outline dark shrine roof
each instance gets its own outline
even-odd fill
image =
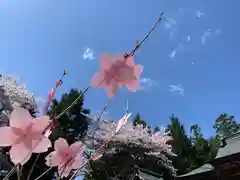
[[[226,158],[236,154],[240,153],[240,132],[237,133],[232,135],[225,138],[223,141],[224,146],[221,147],[218,151],[217,155],[212,163],[214,164],[215,160],[218,160]],[[192,176],[204,173],[209,172],[214,170],[214,167],[210,164],[206,164],[190,172],[183,175],[178,176],[179,178],[183,177]]]
[[[178,176],[179,178],[183,177],[196,175],[201,173],[208,172],[214,170],[214,167],[210,164],[206,164],[188,173]]]
[[[160,174],[154,173],[156,172],[149,171],[149,170],[138,167],[135,168],[138,170],[138,174],[137,172],[139,178],[141,178],[143,180],[163,180],[163,179]]]
[[[237,133],[226,138],[225,137],[226,144],[225,146],[219,149],[217,155],[215,159],[223,158],[224,157],[235,154],[240,153],[240,132]]]

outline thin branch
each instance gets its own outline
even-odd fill
[[[42,177],[49,172],[52,168],[51,166],[50,168],[49,168],[42,174],[35,179],[36,180],[40,179]]]
[[[40,156],[40,154],[38,154],[34,162],[30,171],[29,172],[29,176],[28,174],[27,180],[30,180],[30,177],[32,173],[37,162]]]
[[[103,114],[107,108],[112,102],[112,99],[109,99],[108,102],[104,107],[98,117],[96,121],[97,124],[100,120]],[[95,125],[94,125],[89,129],[88,134],[90,134],[94,129]]]
[[[20,169],[18,164],[17,168],[16,173],[17,171],[17,180],[21,180],[20,177]]]
[[[109,140],[104,143],[95,153],[97,153],[101,152],[101,151],[112,139],[113,138],[114,138],[123,127],[123,125],[119,130],[119,131],[114,133],[109,139]],[[69,180],[73,180],[77,173],[93,158],[93,154],[81,167],[76,170],[70,178]],[[127,118],[126,116],[125,118]]]
[[[15,165],[4,178],[3,180],[8,180],[8,179],[12,174],[15,170],[17,166],[18,165]]]
[[[142,40],[139,44],[138,42],[136,46],[129,54],[128,52],[127,56],[133,56],[135,53],[145,41],[145,40],[149,39],[148,38],[154,30],[158,24],[162,19],[162,17],[164,13],[163,11],[157,21],[147,34]]]
[[[71,108],[76,104],[79,99],[80,101],[80,99],[91,87],[91,85],[90,85],[86,88],[85,89],[82,93],[81,91],[81,93],[71,104],[58,115],[53,118],[54,119],[58,119],[63,115]]]

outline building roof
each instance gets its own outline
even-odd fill
[[[139,171],[137,171],[137,176],[143,180],[163,180],[162,175],[154,172],[150,171],[149,170],[138,167],[135,168]]]
[[[139,177],[144,180],[163,180],[161,177],[159,178],[146,173],[144,173],[140,171],[138,174],[138,178]]]
[[[218,150],[218,151],[217,155],[215,159],[217,159],[231,155],[235,154],[240,153],[240,132],[238,133],[237,133],[226,138],[225,139],[226,145]]]
[[[215,159],[219,159],[225,157],[235,154],[240,153],[240,132],[237,133],[227,137],[224,139],[225,143],[224,146],[219,149],[217,155]],[[183,177],[190,176],[202,173],[207,172],[214,170],[214,167],[210,164],[206,164],[202,166],[201,167],[194,170],[186,174],[177,177]]]
[[[214,170],[214,167],[210,164],[206,164],[188,173],[178,176],[179,177],[183,177],[195,175],[202,173],[207,172]]]

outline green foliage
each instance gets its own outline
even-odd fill
[[[224,137],[223,138],[231,135],[239,131],[240,125],[234,120],[234,116],[230,116],[226,113],[224,113],[220,115],[215,121],[215,123],[213,127],[216,129],[216,135],[220,137]]]
[[[133,124],[134,126],[141,125],[145,128],[147,125],[147,124],[143,119],[142,121],[141,117],[139,113],[137,113],[133,121]]]
[[[91,110],[85,109],[83,107],[84,98],[83,96],[80,100],[76,102],[76,103],[71,109],[58,119],[59,123],[60,121],[60,126],[54,130],[51,136],[51,140],[55,140],[59,137],[62,137],[68,140],[69,144],[73,143],[75,141],[79,140],[85,136],[87,132],[88,124],[87,118],[80,113],[89,114]],[[52,104],[51,110],[48,112],[53,116],[59,114],[75,100],[81,93],[82,92],[77,90],[73,89],[68,93],[63,94],[60,101],[54,100]]]
[[[164,179],[169,180],[171,179],[171,174],[167,168],[159,163],[156,163],[156,158],[153,156],[147,156],[145,155],[146,149],[137,147],[125,146],[122,150],[118,151],[116,154],[105,154],[100,160],[96,161],[90,163],[91,170],[90,170],[88,175],[85,176],[85,180],[107,180],[112,178],[116,178],[120,180],[124,180],[129,179],[132,175],[136,166],[142,168],[147,169],[156,173],[163,174],[164,178]]]

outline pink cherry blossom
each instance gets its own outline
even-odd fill
[[[45,104],[45,109],[44,109],[46,113],[48,110],[48,108],[52,101],[55,95],[56,89],[57,88],[52,88],[49,93],[48,95],[48,99],[46,105]]]
[[[94,161],[98,160],[99,159],[103,156],[103,154],[95,153],[92,157],[91,159]]]
[[[115,132],[118,133],[122,127],[126,124],[128,119],[131,115],[131,113],[127,113],[118,121],[117,126]]]
[[[118,88],[122,87],[124,85],[130,90],[134,92],[136,91],[140,84],[139,79],[143,69],[143,66],[138,64],[136,66],[134,63],[134,57],[132,56],[128,56],[127,58],[123,55],[109,56],[106,52],[101,59],[100,66],[100,72],[96,73],[93,77],[91,81],[91,83],[92,87],[97,88],[105,88],[107,92],[107,95],[111,97],[115,95]]]
[[[46,158],[46,165],[49,166],[54,167],[58,166],[58,171],[60,176],[63,177],[67,177],[70,173],[72,169],[77,169],[81,167],[83,165],[84,161],[83,154],[84,150],[84,146],[82,142],[78,141],[69,146],[67,142],[64,138],[60,138],[56,140],[54,146],[55,151],[51,152]]]
[[[42,133],[48,125],[49,121],[49,117],[45,116],[36,118],[34,118],[30,115],[28,111],[22,108],[18,108],[13,111],[10,116],[10,126],[4,127],[0,127],[0,146],[4,147],[7,146],[11,146],[10,153],[10,158],[15,165],[19,163],[23,165],[30,159],[32,152],[38,153],[45,152],[51,147],[51,143],[49,139],[45,136]]]

